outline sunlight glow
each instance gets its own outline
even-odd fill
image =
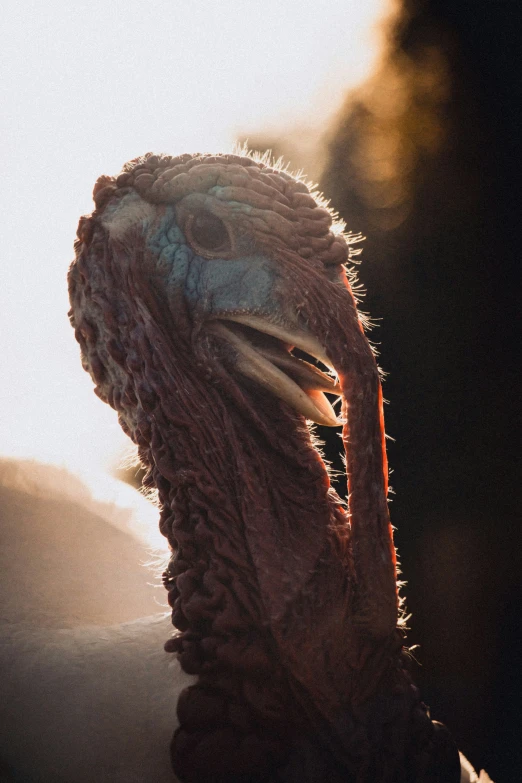
[[[92,211],[91,188],[100,173],[117,174],[125,161],[150,150],[172,153],[230,149],[236,136],[281,128],[302,120],[324,128],[347,91],[369,76],[380,54],[379,25],[390,9],[386,0],[327,0],[323,3],[229,0],[217,3],[200,0],[152,0],[147,4],[131,0],[38,3],[7,0],[2,13],[3,40],[0,57],[5,76],[1,90],[3,153],[2,157],[3,281],[0,290],[0,347],[3,369],[0,453],[52,462],[80,473],[111,464],[126,442],[113,412],[93,395],[91,379],[81,369],[78,349],[67,319],[68,305],[65,278],[79,215]]]

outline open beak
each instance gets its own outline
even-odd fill
[[[293,355],[290,351],[295,348],[331,367],[324,348],[312,334],[300,327],[288,329],[256,315],[227,315],[225,319],[213,320],[207,324],[207,329],[227,341],[236,350],[236,370],[254,381],[284,401],[308,419],[316,423],[327,426],[337,426],[341,423],[324,392],[340,396],[341,392],[337,379],[319,370],[316,366]]]

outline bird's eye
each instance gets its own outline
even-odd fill
[[[187,239],[195,251],[205,256],[215,256],[220,254],[227,253],[231,250],[232,244],[228,229],[225,224],[220,218],[209,212],[202,211],[190,216],[187,221],[185,228]]]

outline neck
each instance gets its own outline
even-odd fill
[[[346,637],[352,592],[348,518],[339,499],[331,489],[325,466],[312,444],[306,424],[274,400],[255,391],[255,401],[228,382],[210,398],[206,387],[206,411],[204,448],[197,433],[175,423],[157,422],[152,440],[153,475],[160,493],[162,529],[167,532],[174,554],[165,576],[174,623],[180,634],[167,643],[167,649],[177,653],[184,671],[199,675],[199,690],[223,693],[259,722],[268,709],[272,726],[268,743],[281,742],[279,752],[284,755],[293,744],[288,738],[289,726],[298,727],[304,718],[296,713],[304,710],[313,724],[327,724],[349,698],[350,677],[346,676],[348,641]],[[180,720],[182,727],[194,720],[187,700],[181,702]],[[184,763],[176,749],[175,767],[181,777]],[[197,404],[193,389],[192,404]]]
[[[205,417],[206,444],[202,450],[199,434],[174,426],[159,426],[153,456],[162,509],[162,526],[176,552],[167,572],[175,626],[192,639],[196,627],[213,636],[226,629],[226,635],[243,635],[245,628],[268,630],[282,656],[293,670],[303,658],[302,650],[313,648],[325,625],[339,622],[349,614],[350,590],[350,566],[348,550],[348,520],[338,497],[332,492],[324,463],[313,446],[305,423],[283,409],[283,405],[255,390],[255,401],[228,382],[225,394],[229,401],[222,403],[223,388],[219,388],[211,401],[206,390],[206,410],[213,412]],[[216,600],[215,592],[227,597],[225,601]]]

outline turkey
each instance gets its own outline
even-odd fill
[[[158,745],[172,719],[171,764],[177,779],[189,783],[318,783],[324,782],[453,783],[475,779],[443,725],[433,722],[412,680],[396,573],[396,558],[387,505],[387,468],[379,371],[354,300],[352,273],[343,266],[350,259],[350,239],[325,203],[302,182],[265,159],[236,155],[186,155],[175,157],[148,154],[127,164],[118,177],[100,177],[94,189],[95,212],[79,221],[76,257],[69,272],[70,314],[85,368],[93,378],[97,395],[117,410],[120,424],[137,446],[147,487],[158,492],[161,528],[173,553],[163,576],[176,632],[166,643],[171,673],[156,648],[159,619],[106,634],[107,656],[92,647],[96,632],[75,630],[71,649],[89,649],[91,665],[84,681],[106,683],[88,704],[76,773],[70,768],[63,780],[164,780],[166,772],[147,770],[147,763],[166,763]],[[331,489],[328,471],[306,421],[343,428],[348,484],[348,505]],[[123,742],[131,712],[143,713],[139,696],[149,705],[144,723]],[[65,676],[43,668],[42,680],[54,683],[40,702],[55,698]],[[64,673],[73,681],[80,656],[68,655]],[[176,720],[165,703],[173,696],[174,680],[179,694]],[[150,727],[150,743],[137,766],[135,745],[146,746],[145,723]],[[340,416],[325,395],[342,397]],[[122,683],[133,683],[127,704]],[[96,738],[96,710],[100,710],[98,742]],[[82,733],[81,718],[73,735]]]

